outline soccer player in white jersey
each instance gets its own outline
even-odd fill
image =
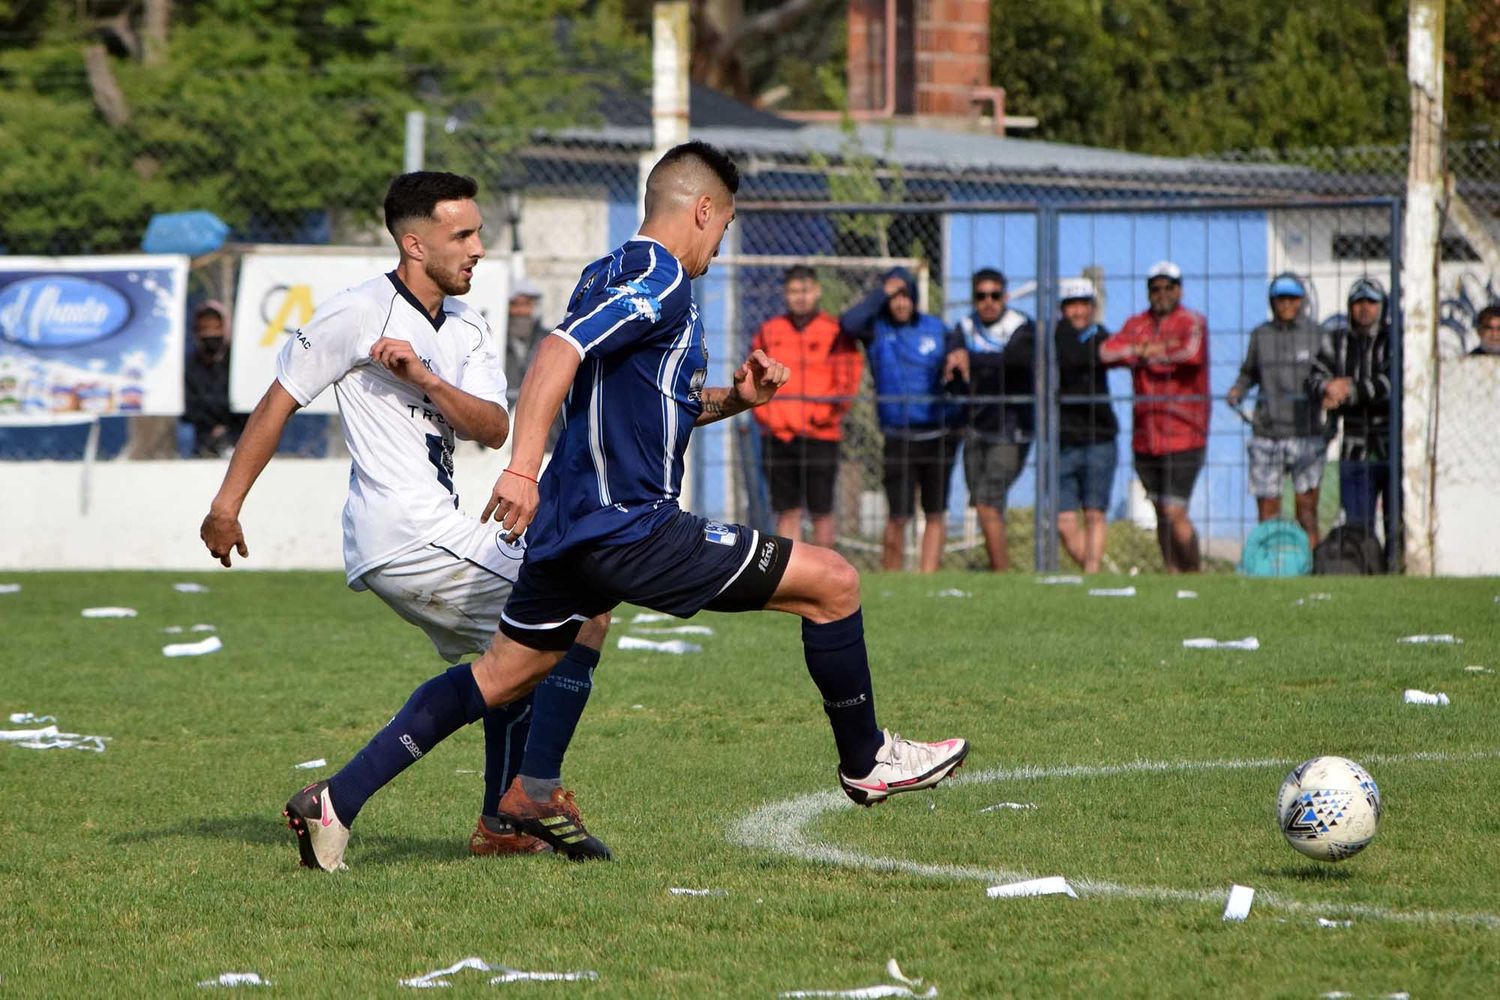
[[[684,453],[693,426],[721,419],[768,401],[789,376],[786,367],[757,350],[737,368],[730,387],[705,387],[708,360],[690,282],[705,273],[735,212],[738,170],[721,150],[691,141],[667,152],[649,174],[640,234],[584,270],[563,323],[541,343],[520,391],[511,463],[499,479],[482,518],[494,513],[511,538],[531,529],[523,568],[502,617],[501,637],[475,662],[465,696],[439,717],[417,691],[392,722],[421,754],[477,716],[480,707],[507,704],[523,696],[558,663],[584,623],[625,601],[686,618],[701,610],[779,610],[801,617],[805,662],[823,698],[839,755],[838,783],[854,801],[866,805],[939,783],[962,763],[970,747],[962,738],[923,744],[895,736],[877,725],[862,624],[858,572],[835,551],[742,527],[706,521],[678,507]],[[501,800],[501,815],[559,849],[587,832],[558,798],[539,800],[514,781]],[[342,852],[346,836],[337,813],[312,823],[314,839]],[[548,428],[566,401],[565,430],[545,474],[540,471]],[[370,771],[365,780],[384,783],[408,763],[391,758],[399,767]]]
[[[499,448],[509,433],[504,365],[485,318],[456,297],[468,292],[482,249],[475,181],[454,174],[416,171],[395,178],[384,201],[386,223],[401,252],[397,268],[333,297],[285,343],[278,357],[277,377],[254,410],[200,532],[208,550],[228,567],[231,550],[249,556],[238,516],[253,483],[272,457],[290,415],[332,385],[353,465],[343,519],[346,578],[352,590],[372,590],[404,619],[422,628],[448,663],[486,650],[521,564],[522,547],[460,509],[452,478],[455,437]],[[469,850],[482,856],[548,850],[548,843],[517,831],[497,815],[499,798],[518,771],[538,779],[544,792],[560,785],[561,760],[589,692],[608,618],[591,622],[570,653],[571,665],[535,695],[485,712],[486,792]],[[307,867],[337,869],[342,858],[317,854],[306,831],[306,815],[331,798],[347,829],[373,790],[341,773],[305,789],[288,804],[287,815]],[[605,846],[592,838],[571,846],[571,857],[609,857]],[[443,674],[438,694],[452,697],[453,683]],[[410,748],[392,734],[401,754],[410,760]],[[448,672],[470,678],[466,663]]]

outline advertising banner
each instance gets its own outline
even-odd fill
[[[279,249],[247,253],[242,259],[237,283],[230,379],[230,401],[235,412],[249,412],[260,399],[276,376],[276,359],[286,339],[310,320],[317,308],[342,291],[395,269],[395,250],[387,252],[316,247],[299,253]],[[481,312],[489,323],[503,357],[508,295],[508,273],[505,263],[483,258],[475,269],[472,290],[463,300]],[[338,412],[333,391],[321,394],[303,411],[330,414]]]
[[[66,413],[176,415],[182,414],[187,258],[170,254],[82,257],[0,257],[0,414],[36,414]]]

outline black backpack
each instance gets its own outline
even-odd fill
[[[1361,575],[1384,574],[1386,570],[1385,552],[1374,535],[1361,525],[1345,525],[1333,528],[1313,551],[1313,573],[1317,575]]]

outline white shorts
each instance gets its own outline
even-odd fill
[[[1250,490],[1253,496],[1259,499],[1281,498],[1283,488],[1283,477],[1289,473],[1293,481],[1293,493],[1304,494],[1319,488],[1326,460],[1327,440],[1321,436],[1299,437],[1276,439],[1254,436],[1248,442]]]
[[[520,568],[524,547],[497,544],[495,526],[474,522],[472,538],[446,538],[410,551],[362,575],[360,584],[379,596],[398,616],[422,629],[443,659],[453,664],[487,649],[498,627],[500,617]]]

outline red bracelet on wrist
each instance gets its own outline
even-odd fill
[[[539,484],[537,479],[517,471],[511,468],[507,468],[503,472],[522,478],[535,484]]]

